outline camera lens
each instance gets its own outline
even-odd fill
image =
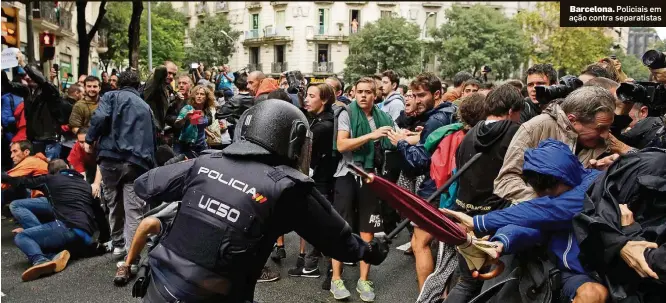
[[[643,64],[648,67],[652,69],[657,69],[661,68],[666,67],[666,56],[662,53],[658,51],[654,50],[648,50],[642,57]]]

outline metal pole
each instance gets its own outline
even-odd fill
[[[148,22],[148,26],[147,30],[148,36],[148,64],[149,70],[151,73],[153,69],[152,64],[152,39],[151,18],[151,3],[152,2],[148,1],[148,14],[147,18]]]
[[[35,63],[35,47],[33,27],[33,1],[27,1],[26,17],[27,41],[28,41],[27,46],[27,63]]]

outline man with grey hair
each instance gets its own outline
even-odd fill
[[[552,138],[567,144],[585,167],[596,167],[601,163],[597,159],[609,149],[607,143],[610,127],[614,119],[615,97],[609,90],[595,86],[585,86],[574,91],[561,102],[553,101],[541,114],[522,124],[514,136],[505,155],[503,166],[494,182],[494,193],[498,196],[515,204],[516,203],[536,198],[534,190],[521,179],[525,150],[529,148],[536,148],[541,141],[548,138]]]

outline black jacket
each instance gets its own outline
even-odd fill
[[[427,116],[423,115],[415,116],[407,116],[403,110],[395,121],[397,126],[402,129],[407,129],[411,131],[415,131],[416,127],[420,126],[424,126],[427,120]]]
[[[311,163],[310,166],[314,171],[312,178],[316,183],[333,184],[333,176],[336,170],[339,159],[334,156],[333,148],[334,122],[334,115],[331,109],[330,111],[325,111],[315,117],[310,126],[313,136],[311,159]]]
[[[237,121],[244,112],[251,107],[255,105],[255,98],[248,93],[239,93],[223,104],[218,110],[216,114],[216,119],[225,119],[229,123],[228,128],[228,132],[233,140],[235,128]]]
[[[517,123],[507,120],[503,120],[487,124],[483,120],[476,124],[465,136],[460,144],[456,153],[456,167],[461,168],[477,153],[481,152],[482,156],[470,167],[468,172],[460,176],[458,194],[455,209],[465,212],[471,216],[482,214],[502,207],[504,203],[501,199],[493,194],[494,180],[497,176],[502,166],[505,154],[514,135],[519,128]]]
[[[149,203],[156,201],[182,201],[181,208],[188,203],[184,197],[198,188],[203,193],[209,193],[226,204],[243,212],[241,218],[247,218],[251,212],[252,227],[243,229],[230,228],[227,234],[242,235],[247,238],[234,239],[234,243],[226,242],[210,249],[217,250],[227,246],[229,256],[219,256],[229,258],[247,252],[243,264],[231,264],[220,268],[220,274],[225,274],[235,281],[242,277],[248,277],[232,286],[229,300],[224,302],[239,302],[252,301],[256,282],[277,238],[281,235],[294,231],[326,255],[345,262],[352,262],[360,260],[369,252],[367,244],[358,236],[353,234],[351,229],[323,196],[310,185],[300,183],[288,188],[280,195],[278,200],[259,201],[256,195],[267,194],[269,198],[272,193],[249,193],[246,200],[224,200],[238,195],[237,191],[241,191],[241,195],[250,188],[263,188],[260,182],[265,176],[248,177],[242,167],[252,167],[258,164],[250,157],[230,157],[219,153],[199,157],[195,159],[153,169],[136,179],[133,185],[137,196]],[[241,250],[239,242],[250,239],[254,243],[250,249]],[[190,236],[194,237],[205,237],[211,229]],[[224,185],[232,177],[236,186]],[[272,178],[278,178],[279,174],[265,172]],[[167,236],[178,234],[172,227]],[[265,214],[266,206],[270,206],[270,212]],[[200,201],[196,199],[193,203],[195,208]],[[254,236],[257,231],[261,234],[258,238]],[[171,272],[180,269],[166,268]],[[229,247],[238,247],[235,251]],[[189,247],[186,242],[182,247]],[[235,274],[234,270],[243,271]],[[168,266],[177,266],[173,263]]]
[[[28,75],[38,86],[27,95],[29,96],[24,96],[26,125],[27,136],[29,140],[59,140],[59,129],[60,125],[67,124],[68,117],[63,117],[61,110],[62,100],[57,86],[51,83],[33,66],[28,65],[24,69]]]
[[[141,93],[141,97],[148,103],[153,113],[155,120],[155,124],[159,131],[162,131],[166,125],[165,119],[169,105],[169,99],[172,91],[171,86],[166,83],[167,73],[166,67],[161,66],[156,68],[152,78],[147,81],[144,88]]]
[[[97,147],[98,162],[102,158],[108,158],[120,161],[127,161],[148,170],[155,166],[155,154],[156,146],[155,127],[152,117],[152,113],[148,104],[141,99],[137,90],[129,87],[125,87],[117,91],[111,91],[104,95],[99,103],[98,107],[93,114],[90,127],[86,137],[86,142],[92,144],[99,140]]]
[[[638,122],[632,129],[620,134],[617,138],[621,141],[630,146],[638,149],[642,149],[646,147],[655,137],[660,128],[664,126],[662,119],[659,117],[648,117]]]
[[[589,199],[584,202],[583,211],[573,219],[574,230],[581,249],[580,260],[598,272],[608,284],[610,296],[616,302],[626,297],[626,302],[663,302],[663,290],[666,284],[666,201],[666,150],[652,148],[623,156],[609,167],[605,173],[596,180],[588,190]],[[642,278],[624,262],[620,255],[620,250],[629,241],[643,241],[656,242],[660,248],[644,251],[645,258],[650,268],[658,275],[660,279]],[[619,204],[626,204],[633,213],[635,223],[628,226],[621,226]]]
[[[182,108],[186,105],[186,101],[179,98],[175,98],[170,104],[166,112],[165,121],[166,125],[170,126],[172,128],[167,132],[173,135],[174,140],[178,140],[180,133],[182,129],[182,126],[178,127],[175,123]]]
[[[54,175],[46,175],[23,177],[12,177],[3,173],[1,182],[10,184],[13,186],[24,186],[30,189],[41,189],[45,191],[54,210],[54,214],[57,220],[64,222],[68,228],[77,228],[82,230],[92,237],[96,231],[100,230],[99,242],[106,242],[109,238],[109,226],[106,220],[104,212],[101,208],[100,203],[93,198],[92,193],[91,186],[84,180],[82,175],[73,170],[64,170]]]
[[[541,114],[541,109],[538,104],[533,103],[531,99],[531,98],[528,97],[524,99],[524,107],[520,115],[520,122],[521,124],[526,122],[538,115]]]

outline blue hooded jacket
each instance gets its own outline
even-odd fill
[[[544,241],[548,241],[548,248],[557,258],[559,269],[577,273],[586,273],[578,258],[580,250],[573,232],[572,218],[583,210],[583,202],[586,197],[586,190],[602,172],[592,169],[585,169],[566,144],[552,139],[545,139],[534,149],[528,149],[525,153],[525,161],[523,169],[553,176],[574,188],[556,197],[546,196],[523,202],[512,207],[473,217],[475,231],[482,233],[496,233],[490,241],[501,241],[504,245],[504,253],[509,254],[521,251]]]

